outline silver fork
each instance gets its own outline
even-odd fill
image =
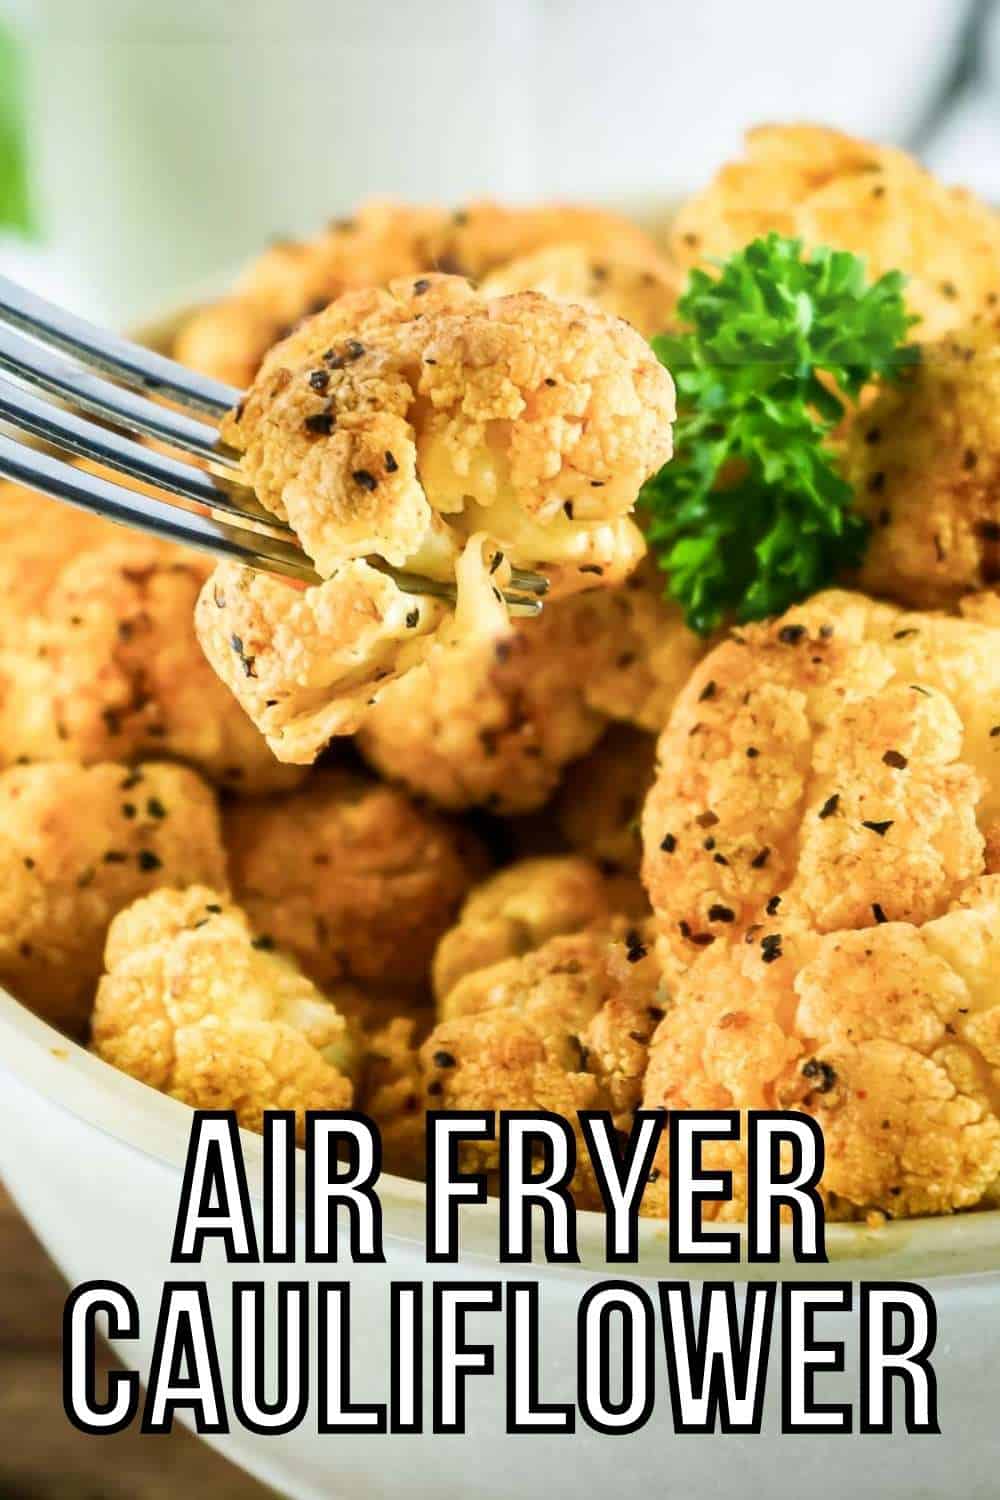
[[[215,424],[240,401],[244,393],[93,325],[0,276],[0,366],[17,380],[0,379],[0,421],[62,452],[86,459],[155,487],[159,495],[152,498],[85,471],[17,439],[0,434],[0,476],[123,524],[254,567],[311,583],[321,582],[289,526],[265,510],[241,478],[238,453],[222,442]],[[504,598],[515,615],[537,615],[549,582],[537,573],[513,570]],[[379,559],[369,559],[407,591],[455,601],[455,585],[396,570]],[[151,438],[210,464],[210,472],[149,448],[125,434]],[[74,408],[73,412],[31,393],[28,385]],[[161,398],[185,409],[180,412],[149,397]],[[204,515],[191,506],[207,507],[212,514]]]

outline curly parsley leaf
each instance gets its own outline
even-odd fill
[[[640,497],[650,546],[668,577],[667,594],[681,604],[691,628],[707,634],[728,616],[744,621],[779,613],[861,561],[868,525],[852,508],[853,492],[837,471],[828,439],[849,404],[872,379],[895,379],[917,356],[905,340],[914,319],[905,311],[902,274],[891,271],[869,286],[862,261],[849,252],[821,248],[804,257],[801,242],[772,234],[749,244],[723,264],[717,277],[695,269],[677,306],[681,329],[653,339],[654,352],[675,378],[678,400],[674,458],[645,485]]]

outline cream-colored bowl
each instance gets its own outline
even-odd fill
[[[649,1424],[628,1437],[603,1437],[583,1425],[571,1436],[509,1437],[504,1430],[504,1327],[502,1313],[470,1319],[470,1336],[497,1342],[497,1374],[468,1380],[468,1435],[448,1436],[419,1436],[318,1436],[314,1408],[298,1431],[272,1438],[239,1429],[211,1440],[228,1457],[295,1500],[509,1500],[575,1500],[619,1494],[716,1500],[767,1494],[771,1500],[863,1496],[900,1500],[949,1496],[978,1500],[1000,1495],[1000,1448],[995,1347],[1000,1335],[1000,1212],[896,1222],[878,1229],[833,1224],[827,1230],[828,1266],[797,1266],[787,1253],[775,1273],[783,1279],[919,1280],[929,1285],[938,1306],[937,1368],[940,1397],[941,1436],[779,1437],[778,1349],[773,1354],[761,1436],[675,1436],[662,1361],[657,1365],[657,1406]],[[300,1257],[287,1266],[232,1267],[213,1251],[201,1268],[171,1267],[169,1256],[191,1115],[186,1108],[115,1071],[34,1016],[14,998],[0,990],[0,1171],[23,1213],[71,1284],[97,1278],[119,1281],[135,1292],[142,1313],[140,1336],[118,1347],[122,1360],[146,1376],[151,1361],[153,1326],[164,1279],[204,1279],[209,1288],[226,1389],[232,1357],[228,1296],[235,1279],[351,1281],[354,1400],[385,1400],[387,1389],[389,1280],[537,1280],[542,1296],[543,1400],[572,1400],[576,1369],[575,1309],[584,1286],[604,1276],[698,1280],[719,1276],[718,1267],[669,1266],[664,1228],[647,1220],[641,1226],[639,1264],[633,1269],[605,1264],[602,1217],[590,1212],[579,1215],[580,1268],[497,1266],[497,1217],[494,1203],[463,1210],[463,1255],[459,1266],[429,1267],[423,1253],[423,1188],[391,1175],[380,1182],[387,1265],[308,1264]],[[858,1399],[858,1336],[853,1317],[819,1319],[816,1334],[846,1340],[846,1371],[817,1381],[819,1399]],[[243,1135],[258,1235],[262,1152],[258,1137]],[[175,318],[145,330],[151,343],[166,343]],[[740,1277],[769,1278],[770,1267],[745,1267]],[[430,1392],[430,1351],[425,1354],[425,1392]]]

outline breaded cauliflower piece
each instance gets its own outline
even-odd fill
[[[647,557],[620,588],[583,593],[566,604],[576,620],[577,638],[586,651],[585,693],[589,705],[601,714],[651,732],[659,732],[666,723],[675,699],[706,650],[706,642],[685,624],[680,607],[664,597],[664,580],[652,559]]]
[[[487,298],[534,290],[556,300],[599,310],[631,323],[646,339],[665,330],[682,289],[682,272],[660,254],[646,255],[640,258],[603,257],[582,244],[557,244],[519,257],[495,269],[480,284],[481,293]]]
[[[426,263],[439,271],[478,280],[500,266],[555,246],[574,245],[607,260],[642,262],[654,261],[660,256],[655,242],[636,225],[618,215],[587,205],[552,203],[510,207],[492,200],[477,200],[462,207],[433,227],[424,244]]]
[[[612,725],[593,751],[568,769],[552,811],[553,819],[570,846],[579,853],[591,857],[608,878],[638,875],[641,859],[640,814],[655,771],[656,737],[625,725]]]
[[[267,350],[290,332],[301,317],[318,310],[349,290],[381,285],[395,278],[429,268],[427,242],[446,215],[440,210],[375,199],[362,204],[352,217],[333,220],[322,233],[307,241],[282,240],[271,246],[245,269],[229,295],[200,309],[179,331],[173,356],[193,368],[242,389],[251,383]]]
[[[556,936],[535,951],[469,974],[453,986],[439,1007],[441,1020],[419,1050],[427,1099],[434,1109],[548,1109],[563,1115],[575,1126],[578,1109],[606,1108],[625,1121],[639,1101],[649,1039],[663,1015],[665,1003],[658,966],[641,930],[621,919],[573,934]],[[497,1142],[470,1142],[463,1150],[463,1161],[489,1170],[497,1165]],[[582,1203],[594,1202],[594,1191],[583,1151],[575,1188]]]
[[[565,591],[620,581],[639,561],[645,546],[629,515],[642,483],[670,457],[674,385],[643,339],[622,321],[527,293],[486,302],[461,278],[432,275],[393,282],[388,289],[346,294],[269,352],[246,399],[223,424],[223,434],[242,454],[245,475],[267,508],[288,521],[324,578],[350,560],[372,556],[446,582],[469,536],[484,531],[515,567],[552,569],[554,587]]]
[[[108,935],[105,973],[99,983],[92,1024],[92,1045],[100,1057],[135,1078],[198,1109],[234,1109],[242,1127],[260,1131],[265,1109],[295,1110],[298,1141],[303,1141],[306,1109],[346,1109],[352,1102],[357,1053],[347,1023],[335,1004],[302,975],[294,963],[254,938],[244,912],[217,890],[199,884],[184,890],[163,890],[139,901],[115,918]]]
[[[206,882],[222,888],[225,883],[225,860],[214,794],[192,770],[169,764],[147,763],[131,768],[117,763],[84,768],[67,762],[12,768],[0,773],[0,980],[43,1018],[78,1034],[86,1023],[101,966],[105,937],[110,920],[135,898],[159,888]]]
[[[96,515],[49,498],[10,482],[0,483],[0,618],[23,617],[42,607],[49,591],[65,567],[84,552],[122,537],[121,530]]]
[[[293,785],[299,774],[280,765],[208,666],[191,626],[194,604],[211,565],[197,555],[140,535],[126,537],[116,530],[118,538],[63,559],[31,605],[7,616],[0,612],[0,721],[3,761],[70,760],[85,764],[157,756],[188,761],[215,781],[241,792],[258,793]]]
[[[586,704],[585,683],[588,657],[579,638],[577,616],[567,608],[575,601],[556,601],[534,620],[500,620],[496,631],[443,633],[431,646],[421,664],[385,689],[367,714],[357,739],[361,751],[377,770],[444,808],[458,810],[479,805],[498,813],[519,814],[539,807],[549,799],[566,764],[585,753],[600,736],[605,720]]]
[[[843,458],[844,473],[873,528],[858,581],[863,588],[911,606],[929,608],[953,605],[964,592],[1000,582],[1000,319],[995,317],[969,326],[924,349],[922,360],[902,384],[886,387],[849,427]]]
[[[897,268],[907,275],[906,299],[910,310],[921,317],[913,336],[924,341],[940,338],[995,303],[1000,293],[1000,217],[964,189],[944,186],[903,151],[856,140],[838,131],[808,124],[761,126],[747,133],[745,157],[723,167],[709,186],[683,206],[674,223],[670,247],[684,266],[724,258],[769,230],[804,239],[805,245],[844,248],[864,258],[871,278]]]
[[[860,595],[830,591],[768,623],[743,627],[702,661],[682,693],[658,746],[658,771],[643,812],[644,878],[658,920],[663,961],[673,972],[688,967],[704,947],[749,938],[766,952],[774,949],[774,918],[820,932],[871,927],[887,919],[922,923],[942,914],[966,883],[984,870],[984,833],[996,823],[1000,790],[1000,632],[977,621],[903,612]]]
[[[892,1216],[944,1213],[981,1204],[1000,1175],[1000,1073],[1000,876],[976,881],[949,912],[919,926],[895,921],[867,930],[790,936],[779,957],[770,962],[757,944],[716,945],[684,977],[650,1046],[643,1107],[675,1109],[755,1108],[804,1110],[819,1120],[825,1139],[825,1169],[820,1188],[831,1216],[858,1219],[875,1209]],[[743,1147],[729,1146],[704,1153],[706,1168],[724,1166],[734,1172],[734,1202],[715,1207],[719,1217],[742,1219],[747,1205]],[[658,1162],[663,1175],[648,1192],[647,1209],[657,1211],[666,1203],[666,1150]]]
[[[306,974],[322,987],[349,978],[369,987],[404,986],[415,992],[425,986],[435,945],[450,926],[467,891],[485,867],[485,855],[470,832],[416,805],[404,793],[353,771],[331,768],[317,772],[299,792],[263,803],[227,806],[222,817],[232,890],[255,929],[295,956]]]
[[[432,974],[435,996],[442,1002],[460,980],[470,974],[537,949],[556,935],[576,932],[610,918],[613,911],[601,873],[592,862],[571,854],[522,859],[495,873],[473,889],[464,902],[455,925],[442,936],[434,955]]]
[[[281,763],[310,764],[333,737],[353,733],[388,683],[421,661],[430,634],[449,618],[441,600],[406,592],[386,575],[360,560],[346,564],[320,585],[305,588],[292,581],[229,562],[220,563],[202,587],[195,609],[195,630],[206,658]]]

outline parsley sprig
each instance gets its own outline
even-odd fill
[[[873,379],[893,379],[915,360],[915,350],[903,342],[914,320],[904,307],[902,273],[890,272],[868,285],[863,262],[849,252],[821,248],[804,257],[801,242],[772,234],[754,241],[729,258],[715,276],[693,269],[677,310],[681,329],[653,339],[654,352],[675,378],[678,396],[674,458],[645,485],[640,498],[651,548],[668,577],[667,594],[682,605],[690,627],[706,634],[728,616],[744,621],[778,613],[860,562],[867,536],[867,522],[852,509],[853,491],[837,470],[828,439],[847,407]]]

